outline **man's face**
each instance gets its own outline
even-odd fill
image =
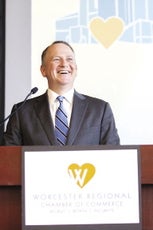
[[[41,68],[42,75],[48,79],[49,88],[55,91],[57,91],[62,88],[64,88],[68,90],[72,88],[73,87],[73,83],[76,76],[77,71],[77,67],[75,59],[75,56],[73,52],[67,45],[60,43],[56,44],[55,44],[48,48],[44,58],[43,64]]]

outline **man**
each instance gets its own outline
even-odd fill
[[[73,87],[77,72],[77,67],[75,59],[75,54],[73,49],[69,44],[64,41],[55,41],[43,51],[42,56],[41,72],[44,77],[47,78],[48,84],[48,89],[46,93],[40,96],[28,100],[23,107],[16,112],[9,120],[6,131],[4,135],[4,145],[118,145],[120,141],[116,128],[113,114],[109,104],[102,100],[77,93]],[[67,122],[66,126],[62,118],[61,120],[56,113],[60,103],[64,108],[64,113],[62,110]],[[60,121],[67,131],[65,135],[65,131],[60,131],[57,123],[55,123]],[[16,110],[20,103],[13,107],[12,111]],[[58,96],[63,96],[62,98],[63,102],[60,102]],[[61,132],[65,140],[58,136]]]

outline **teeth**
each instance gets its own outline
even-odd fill
[[[64,74],[68,74],[68,71],[64,70],[63,71],[59,71],[59,73]]]

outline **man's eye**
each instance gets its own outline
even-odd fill
[[[57,62],[61,59],[57,58],[53,58],[52,62],[53,60],[53,62]]]
[[[68,62],[73,62],[75,60],[71,57],[70,57],[68,58],[67,59]]]

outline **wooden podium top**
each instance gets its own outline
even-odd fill
[[[12,146],[6,146],[8,147],[3,146],[1,147],[0,148],[0,185],[6,185],[10,186],[17,185],[21,185],[21,151],[22,147]]]
[[[1,146],[0,149],[0,186],[12,186],[21,185],[21,172],[22,174],[21,167],[21,163],[22,147],[20,146]],[[142,145],[140,146],[141,166],[141,184],[153,184],[153,145]]]
[[[140,146],[141,162],[141,183],[144,184],[153,184],[153,145],[142,145]]]

